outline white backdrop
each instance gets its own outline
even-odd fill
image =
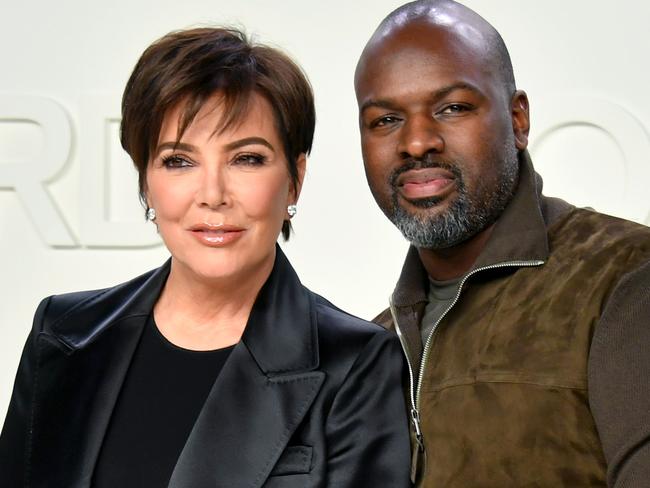
[[[360,155],[352,77],[358,55],[380,19],[402,2],[393,0],[320,1],[286,0],[282,2],[201,0],[113,0],[109,2],[74,0],[23,2],[0,0],[0,276],[0,420],[4,415],[21,349],[39,299],[51,294],[113,285],[159,265],[167,257],[150,225],[144,224],[137,198],[136,176],[117,141],[120,92],[143,48],[170,30],[204,24],[239,24],[262,41],[283,47],[303,65],[315,88],[318,116],[316,138],[291,242],[283,246],[306,284],[344,308],[368,319],[384,307],[398,273],[406,244],[375,206],[365,182]],[[650,181],[650,73],[648,63],[650,4],[642,0],[619,0],[615,8],[606,0],[523,0],[467,0],[467,4],[492,22],[501,32],[510,48],[519,87],[528,90],[532,113],[532,150],[538,171],[544,176],[546,193],[640,222],[649,222],[650,204],[646,188]]]

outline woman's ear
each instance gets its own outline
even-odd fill
[[[145,207],[145,216],[146,220],[151,221],[157,224],[155,220],[156,216],[156,212],[150,196],[148,188],[145,180],[145,184],[140,193],[140,198],[142,203]]]
[[[298,157],[296,161],[297,177],[297,181],[292,185],[290,198],[293,200],[289,203],[296,204],[299,198],[302,187],[304,180],[306,169],[307,158],[305,153],[301,153]]]
[[[147,188],[144,188],[141,193],[141,200],[145,207],[147,209],[152,207],[151,199]]]

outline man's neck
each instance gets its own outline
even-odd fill
[[[428,274],[433,279],[439,281],[445,281],[454,279],[462,276],[469,271],[484,248],[491,234],[494,223],[469,239],[449,248],[441,249],[432,249],[418,248],[418,252],[422,263]]]

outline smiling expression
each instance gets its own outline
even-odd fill
[[[179,118],[183,108],[181,104],[166,114],[161,127],[158,145],[148,166],[146,196],[148,205],[156,210],[156,222],[161,236],[172,255],[172,269],[191,274],[202,279],[245,279],[263,269],[270,271],[275,257],[275,244],[284,220],[288,219],[287,206],[296,202],[297,194],[291,182],[281,140],[275,126],[272,109],[266,99],[256,94],[251,95],[247,113],[240,122],[221,131],[215,131],[222,117],[219,94],[208,99],[184,133],[180,141],[176,143]],[[304,172],[305,158],[303,154],[298,160],[299,174]]]
[[[380,207],[412,243],[419,247],[445,248],[469,238],[496,220],[511,197],[517,179],[517,150],[525,148],[525,143],[515,137],[510,97],[482,50],[445,26],[435,26],[424,20],[414,20],[370,44],[366,49],[357,69],[355,84],[360,111],[360,127],[365,170],[372,193]]]

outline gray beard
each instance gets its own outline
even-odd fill
[[[399,205],[397,190],[393,185],[392,208],[388,217],[414,247],[429,249],[445,249],[460,243],[477,234],[497,220],[511,199],[515,189],[518,176],[518,160],[516,150],[513,146],[506,154],[508,160],[505,164],[494,162],[490,164],[498,164],[503,167],[501,174],[497,175],[498,181],[497,187],[492,189],[481,187],[477,195],[472,196],[468,193],[458,166],[439,163],[427,165],[443,167],[456,175],[457,195],[446,211],[438,215],[429,215],[425,212],[411,213]],[[440,203],[439,197],[412,201],[412,205],[424,209],[434,207]],[[426,163],[419,166],[426,167]],[[392,180],[396,180],[397,173]]]

